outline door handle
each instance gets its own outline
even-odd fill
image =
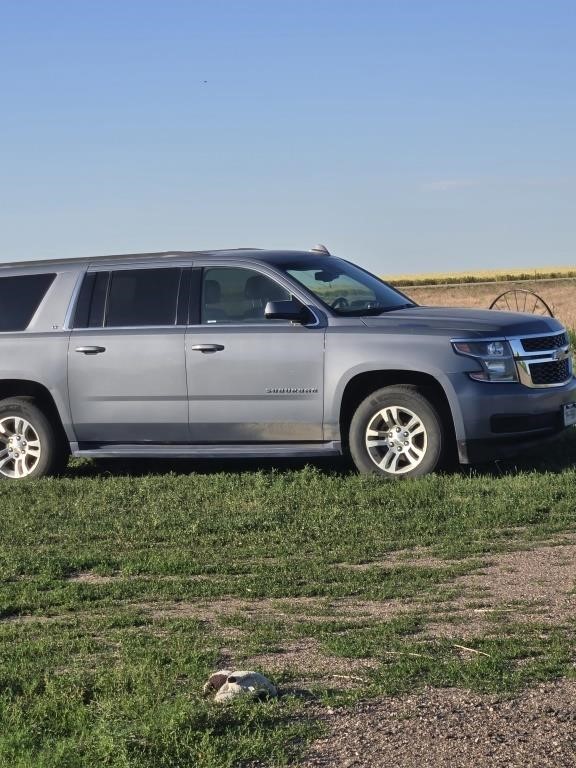
[[[224,346],[219,344],[198,344],[190,346],[192,351],[198,351],[204,353],[212,353],[224,350]]]
[[[82,353],[88,355],[92,355],[101,353],[105,352],[106,348],[99,346],[82,346],[75,349],[76,352]]]

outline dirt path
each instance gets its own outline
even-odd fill
[[[536,687],[511,700],[503,700],[496,697],[481,696],[457,689],[427,690],[421,693],[397,698],[383,698],[364,703],[353,708],[317,713],[330,729],[328,735],[314,743],[304,760],[297,764],[301,768],[462,768],[573,768],[576,764],[576,679]]]
[[[576,764],[576,678],[534,687],[512,699],[480,695],[460,689],[431,689],[400,697],[386,697],[363,702],[353,707],[336,710],[317,709],[314,714],[328,727],[328,734],[314,743],[303,761],[297,764],[302,768],[508,768],[574,768]],[[461,577],[462,597],[447,606],[449,614],[465,620],[428,624],[424,633],[430,637],[462,635],[463,625],[471,636],[494,632],[488,617],[492,611],[510,611],[513,620],[534,620],[552,624],[574,620],[576,613],[576,547],[572,542],[495,556],[483,571]]]

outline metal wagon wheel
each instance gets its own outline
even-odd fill
[[[499,295],[490,305],[489,309],[520,312],[540,315],[554,317],[553,311],[543,298],[531,290],[523,289],[511,289]]]

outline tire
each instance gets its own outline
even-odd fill
[[[0,480],[6,479],[13,480],[35,479],[50,474],[56,474],[64,469],[68,456],[68,452],[58,431],[53,424],[30,398],[11,398],[0,401]]]
[[[444,431],[439,414],[432,404],[416,387],[408,385],[396,385],[382,388],[372,393],[361,402],[354,414],[350,425],[349,444],[351,456],[358,470],[364,474],[372,474],[383,478],[394,479],[420,477],[434,471],[441,461],[444,444]]]

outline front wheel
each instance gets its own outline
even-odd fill
[[[419,477],[434,471],[441,459],[444,439],[444,432],[440,417],[432,404],[415,386],[397,385],[382,388],[372,393],[359,405],[352,418],[349,435],[350,453],[357,468],[362,473],[378,475],[385,478]]]

